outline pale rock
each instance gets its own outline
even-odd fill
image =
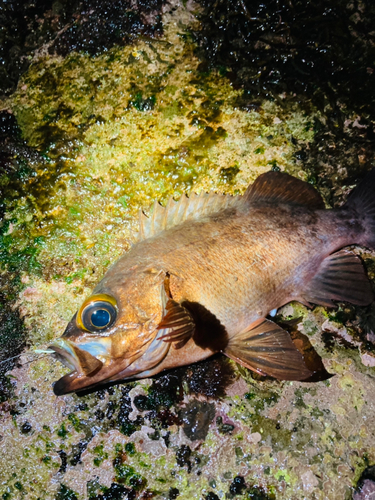
[[[248,437],[247,435],[247,441],[252,444],[257,444],[261,441],[262,437],[260,433],[258,432],[253,432],[255,433],[251,433]]]
[[[163,439],[156,440],[150,439],[149,434],[154,434],[155,429],[146,426],[142,426],[140,431],[134,432],[131,436],[132,441],[136,444],[138,450],[156,458],[165,455],[167,451],[167,448]]]
[[[302,474],[301,477],[304,491],[311,492],[313,492],[316,487],[318,486],[319,482],[317,478],[313,473],[311,470],[308,470]]]
[[[361,360],[364,365],[370,367],[375,367],[375,357],[370,354],[366,353],[362,354],[361,355]]]

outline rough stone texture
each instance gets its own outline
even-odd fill
[[[374,481],[373,481],[366,479],[359,492],[356,492],[353,497],[353,500],[373,500],[375,497],[375,485]]]
[[[313,383],[292,383],[260,378],[220,358],[148,380],[124,384],[91,394],[54,397],[51,386],[65,371],[55,360],[32,353],[34,348],[45,348],[50,340],[61,335],[69,319],[111,262],[125,251],[134,237],[138,208],[148,210],[154,198],[164,202],[172,195],[212,189],[229,193],[243,192],[250,181],[273,167],[311,181],[317,137],[327,125],[327,116],[312,103],[308,106],[285,94],[276,101],[263,98],[250,107],[241,104],[244,93],[219,70],[203,70],[188,28],[198,29],[196,4],[175,2],[163,9],[163,35],[157,39],[137,39],[132,46],[115,47],[96,58],[84,53],[48,56],[32,65],[2,107],[15,116],[25,142],[21,147],[14,138],[13,167],[1,171],[1,185],[4,189],[4,216],[1,228],[1,290],[8,299],[8,310],[18,311],[23,321],[29,348],[6,377],[0,407],[0,492],[4,499],[80,499],[151,498],[159,499],[246,498],[293,500],[328,500],[372,497],[370,478],[354,493],[362,472],[375,463],[374,309],[341,305],[336,312],[319,307],[309,310],[297,303],[284,306],[275,319],[289,322],[289,329],[306,335],[333,378]],[[358,160],[359,150],[344,147],[317,169],[317,183],[327,203],[344,200],[353,184],[342,158]],[[373,122],[363,125],[357,112],[345,109],[344,132],[356,134],[359,127],[373,127]],[[374,254],[357,249],[367,266],[369,276],[374,280]],[[311,151],[306,169],[299,152]],[[4,357],[9,355],[11,341],[7,340]],[[370,161],[357,170],[369,168]]]

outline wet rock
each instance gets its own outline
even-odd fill
[[[245,479],[241,476],[236,476],[233,480],[231,484],[230,483],[229,493],[233,495],[241,495],[243,491],[246,487]]]
[[[292,7],[288,2],[277,3],[271,0],[264,2],[241,1],[236,0],[226,1],[200,0],[203,10],[201,17],[202,24],[201,29],[196,31],[197,38],[209,63],[222,68],[233,78],[245,85],[249,92],[250,100],[254,100],[254,96],[262,92],[279,93],[292,90],[303,98],[303,94],[312,96],[319,103],[329,98],[334,106],[338,95],[360,110],[364,106],[370,108],[373,97],[371,93],[371,82],[374,77],[373,72],[368,72],[372,55],[372,47],[366,40],[372,28],[374,12],[368,4],[362,11],[344,1],[328,3],[323,1],[315,2],[307,7],[303,1],[294,2]],[[348,77],[349,68],[352,68],[354,59],[358,65],[357,69],[362,75],[360,92],[357,79]],[[323,25],[329,27],[325,35],[321,36]],[[360,58],[353,56],[358,49],[361,54]]]
[[[57,53],[64,56],[73,51],[85,51],[96,55],[104,51],[108,51],[114,44],[122,45],[130,43],[141,34],[150,37],[162,34],[161,10],[164,3],[163,0],[155,0],[148,2],[131,2],[127,0],[106,1],[84,1],[54,2],[52,6],[45,2],[21,2],[17,0],[13,0],[5,3],[0,14],[0,24],[3,35],[0,52],[1,70],[1,84],[0,91],[8,93],[16,86],[19,76],[28,68],[30,61],[42,54]]]
[[[375,499],[375,482],[369,479],[365,479],[367,480],[364,480],[363,484],[359,490],[359,491],[355,492],[353,496],[353,500],[371,500]]]
[[[190,440],[204,440],[208,432],[209,427],[213,420],[215,415],[215,405],[212,403],[203,402],[192,398],[185,407],[180,410],[179,416],[183,423],[183,431]]]

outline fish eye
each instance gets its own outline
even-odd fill
[[[99,331],[104,329],[110,326],[115,321],[116,317],[116,310],[113,305],[108,302],[102,301],[96,301],[88,304],[83,310],[81,316],[81,320],[86,330],[93,331]]]
[[[97,309],[92,312],[91,317],[90,319],[93,326],[97,328],[103,328],[109,325],[109,324],[111,320],[111,316],[108,310],[103,308],[104,309]]]
[[[92,297],[84,303],[77,316],[77,321],[78,325],[85,330],[93,332],[101,331],[111,326],[116,319],[117,313],[115,298],[102,294],[101,295]],[[106,300],[107,296],[109,300]]]

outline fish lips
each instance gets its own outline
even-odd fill
[[[54,351],[54,356],[65,365],[72,369],[72,372],[66,375],[54,384],[54,391],[57,396],[75,390],[71,388],[72,382],[78,378],[92,378],[103,368],[104,364],[100,359],[89,352],[89,349],[80,348],[74,343],[66,339],[60,338],[53,343],[49,348]]]
[[[73,370],[54,383],[53,388],[54,394],[57,396],[88,389],[107,383],[113,376],[126,369],[140,355],[136,352],[133,356],[122,359],[116,359],[112,360],[108,363],[102,361],[98,358],[110,358],[110,350],[111,342],[110,338],[93,339],[84,343],[79,346],[74,342],[61,337],[55,341],[49,348],[54,351],[54,356],[65,365]]]
[[[163,342],[160,338],[164,330],[156,331],[154,339],[152,337],[139,348],[123,356],[113,357],[112,346],[112,340],[110,336],[87,336],[82,339],[82,333],[76,326],[73,318],[62,337],[53,342],[49,348],[54,351],[54,357],[72,370],[53,384],[53,391],[57,396],[89,389],[110,382],[127,379],[135,376],[141,372],[145,373],[159,363],[167,354],[170,344]]]
[[[84,389],[106,378],[109,367],[106,362],[111,353],[111,339],[108,337],[103,337],[91,336],[91,338],[82,338],[84,333],[76,326],[76,313],[69,323],[62,337],[54,341],[48,348],[54,351],[53,357],[72,370],[72,371],[54,383],[53,390],[56,395],[62,395]]]

